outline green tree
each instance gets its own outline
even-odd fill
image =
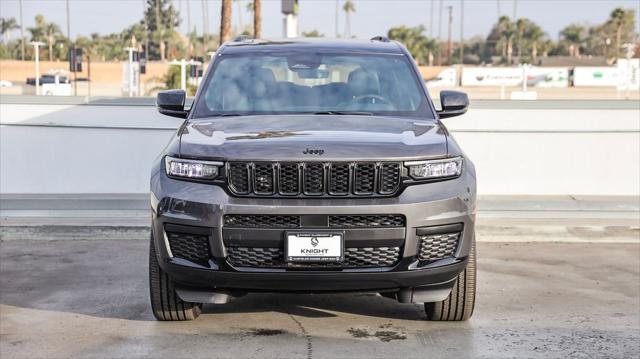
[[[577,24],[571,24],[563,29],[560,33],[561,39],[564,44],[568,45],[569,56],[580,57],[581,49],[584,45],[586,39],[587,31],[585,27]]]
[[[35,15],[35,26],[27,29],[31,35],[31,41],[35,41],[46,42],[46,21],[43,15]]]
[[[148,49],[150,59],[156,59],[165,60],[167,51],[167,42],[170,46],[175,45],[175,28],[179,26],[181,22],[179,12],[173,6],[170,0],[146,0],[147,3],[145,13],[146,22],[150,36],[149,49]],[[141,20],[140,24],[144,24],[144,20]],[[144,35],[139,39],[144,39]]]
[[[324,37],[325,35],[319,32],[319,31],[315,29],[310,31],[304,32],[303,30],[302,35],[303,37],[307,37],[311,38],[316,37]]]
[[[7,44],[11,39],[11,31],[21,28],[13,16],[12,18],[1,18],[0,21],[0,31],[2,34],[4,43]]]
[[[389,39],[395,40],[403,44],[419,64],[431,64],[434,56],[439,45],[433,40],[424,35],[425,27],[421,25],[409,28],[405,26],[395,27],[390,29],[387,34]]]
[[[53,46],[56,41],[56,36],[60,35],[60,28],[57,24],[53,23],[46,23],[44,29],[46,36],[48,47],[49,57],[49,61],[53,61],[54,57]]]
[[[502,55],[506,60],[507,64],[512,64],[513,44],[513,39],[516,34],[517,30],[515,24],[506,16],[501,16],[498,22],[498,28],[500,39],[498,43],[498,48],[502,49]]]
[[[607,24],[615,29],[615,54],[619,59],[621,56],[620,52],[623,41],[626,42],[632,40],[635,26],[635,10],[626,10],[621,8],[617,8],[612,11],[606,24]]]
[[[530,22],[527,27],[525,31],[524,36],[530,45],[531,51],[531,59],[533,64],[537,64],[539,46],[541,42],[546,36],[546,34],[541,27],[534,23]]]
[[[350,14],[356,11],[355,6],[355,4],[350,0],[346,0],[343,6],[343,10],[345,13],[345,30],[344,37],[347,38],[351,38],[351,25]]]
[[[516,25],[517,35],[517,55],[519,59],[522,57],[522,52],[524,45],[525,37],[524,39],[525,32],[528,26],[530,21],[525,18],[521,18],[516,21],[515,27]]]

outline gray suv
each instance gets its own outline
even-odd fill
[[[435,108],[413,59],[403,45],[379,36],[368,41],[286,40],[236,40],[219,47],[191,106],[185,107],[186,94],[180,90],[164,91],[157,96],[157,108],[163,114],[186,119],[151,169],[152,228],[149,263],[151,306],[157,320],[190,320],[199,316],[203,303],[224,304],[230,299],[252,292],[326,293],[333,292],[372,292],[405,303],[424,303],[427,320],[454,321],[470,319],[474,308],[476,280],[475,236],[476,182],[474,167],[439,119],[465,114],[469,102],[465,93],[442,91],[439,111]]]

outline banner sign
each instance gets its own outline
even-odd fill
[[[522,82],[522,69],[515,67],[504,68],[490,67],[474,67],[468,68],[466,67],[462,69],[461,86],[519,86]]]
[[[591,86],[597,87],[602,86],[606,86],[613,87],[617,86],[620,81],[620,74],[617,67],[577,67],[574,69],[573,80],[574,87]]]
[[[432,87],[455,87],[457,84],[457,69],[454,67],[450,67],[444,69],[438,73],[436,77],[430,80],[426,81],[427,86]]]
[[[521,86],[524,73],[522,67],[510,67],[506,68],[492,67],[475,67],[471,68],[463,68],[462,73],[462,86]],[[568,87],[569,72],[568,68],[540,67],[529,67],[526,72],[528,86],[539,87]]]
[[[569,68],[540,67],[532,67],[527,70],[527,85],[530,86],[544,88],[564,88],[569,86]]]

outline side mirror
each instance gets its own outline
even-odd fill
[[[468,97],[466,93],[455,91],[445,91],[440,92],[441,110],[437,112],[441,119],[446,118],[458,116],[463,114],[467,112],[468,107],[469,103]]]
[[[185,91],[180,89],[181,90],[170,90],[159,92],[157,96],[156,103],[159,112],[164,115],[181,118],[186,118],[189,112],[184,109],[186,99],[186,95]]]

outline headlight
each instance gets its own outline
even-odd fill
[[[453,158],[423,161],[418,161],[406,162],[405,164],[409,169],[409,175],[415,179],[431,179],[435,178],[459,176],[462,169],[462,157],[457,157]]]
[[[219,168],[223,164],[220,162],[215,162],[181,159],[173,158],[169,156],[165,156],[165,167],[167,175],[171,176],[188,178],[209,180],[217,177],[219,173]]]

